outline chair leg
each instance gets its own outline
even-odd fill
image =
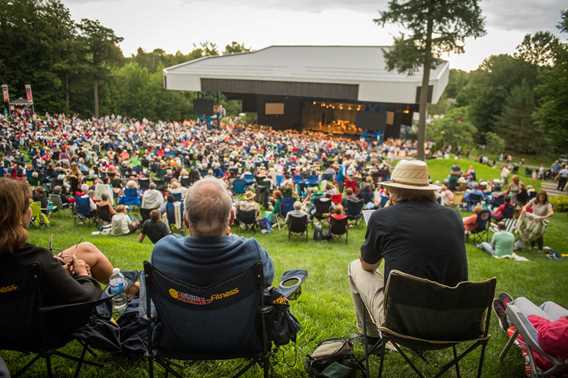
[[[366,377],[370,377],[370,368],[369,359],[370,357],[368,348],[367,327],[367,312],[366,305],[363,312],[363,327],[364,341],[365,363],[365,373]]]
[[[148,357],[148,372],[149,378],[154,378],[154,363],[153,358],[150,354]]]
[[[514,333],[509,339],[501,352],[499,356],[500,361],[501,363],[504,359],[510,348],[513,344],[517,337],[518,337],[519,333],[520,332],[516,331]]]
[[[397,343],[393,342],[392,343],[395,348],[399,353],[411,367],[416,373],[420,378],[425,378],[425,377],[417,368],[408,357],[402,350],[398,345]]]
[[[80,373],[81,368],[84,360],[87,349],[87,345],[83,345],[83,349],[81,353],[80,360],[77,365],[75,371],[74,378],[78,378]]]
[[[53,376],[53,374],[51,362],[51,355],[49,354],[46,355],[48,356],[45,356],[46,365],[47,373],[48,378],[52,378]]]
[[[37,354],[22,368],[13,375],[11,376],[15,378],[16,378],[24,374],[41,356],[40,354]]]
[[[457,360],[457,353],[455,344],[452,348],[453,350],[453,354],[455,362],[455,366],[457,378],[459,378],[462,376],[460,375],[459,362]]]
[[[386,350],[386,342],[387,341],[383,340],[381,349],[380,353],[381,353],[379,369],[379,373],[378,377],[381,378],[382,378],[383,369],[384,363],[384,357]]]
[[[487,343],[483,343],[481,350],[480,356],[480,360],[479,362],[477,378],[481,378],[483,366],[484,360],[484,356]]]

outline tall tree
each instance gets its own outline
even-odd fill
[[[223,53],[224,55],[231,54],[247,52],[251,51],[252,50],[244,45],[246,44],[233,41],[231,43],[226,45],[225,47],[225,51]]]
[[[426,128],[426,116],[430,77],[430,70],[435,67],[443,53],[451,52],[462,53],[464,49],[464,40],[468,37],[480,37],[485,33],[483,17],[477,0],[389,0],[387,11],[380,11],[380,17],[374,20],[378,24],[383,26],[387,23],[393,23],[400,24],[412,34],[408,38],[403,34],[395,39],[393,48],[384,51],[387,69],[391,70],[396,69],[400,72],[415,71],[418,67],[422,67],[422,82],[419,107],[420,113],[418,129],[418,159],[424,159],[424,147]]]
[[[550,32],[544,31],[540,31],[533,34],[526,34],[522,42],[517,48],[514,56],[528,63],[538,66],[553,66],[555,57],[556,57],[555,52],[560,42],[558,38]]]
[[[116,45],[124,39],[116,35],[113,30],[104,26],[97,20],[82,19],[78,26],[81,33],[81,38],[85,45],[87,54],[87,59],[93,80],[93,89],[94,115],[98,117],[100,108],[99,91],[100,83],[106,79],[110,73],[109,65],[118,62],[123,58],[122,53]]]

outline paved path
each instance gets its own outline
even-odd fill
[[[555,196],[562,195],[568,195],[568,193],[566,192],[561,192],[557,190],[556,191],[557,185],[557,183],[553,181],[543,181],[541,184],[541,188],[546,191],[549,195],[557,195]]]

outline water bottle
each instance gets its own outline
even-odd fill
[[[114,268],[112,274],[110,278],[109,283],[108,293],[113,296],[112,301],[112,316],[114,320],[118,320],[125,311],[128,305],[128,300],[125,292],[127,285],[126,279],[121,272],[119,268]]]

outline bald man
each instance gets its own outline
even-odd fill
[[[184,204],[185,208],[184,220],[190,231],[190,237],[183,237],[171,235],[164,237],[155,245],[151,259],[152,264],[160,271],[176,279],[199,286],[208,286],[233,277],[246,270],[260,260],[263,266],[264,278],[266,286],[271,286],[274,275],[274,271],[271,258],[256,240],[243,238],[232,234],[230,226],[233,217],[231,196],[222,180],[211,177],[207,177],[198,181],[191,186],[186,196]]]

